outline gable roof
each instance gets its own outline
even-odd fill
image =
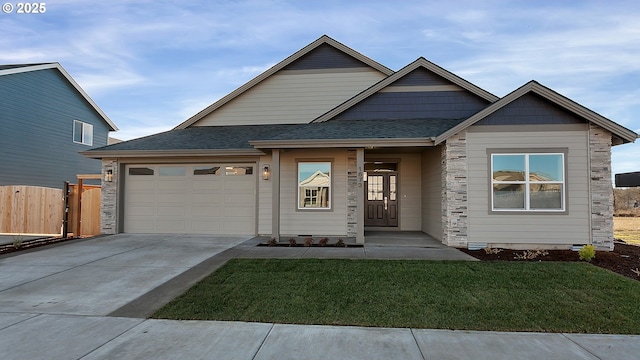
[[[462,122],[436,137],[434,145],[441,143],[451,136],[465,129],[492,114],[516,100],[529,93],[534,93],[555,104],[611,132],[613,136],[619,139],[620,143],[634,142],[639,136],[633,131],[608,119],[539,83],[532,80]]]
[[[313,122],[324,122],[329,120],[347,110],[369,97],[419,68],[423,68],[482,98],[490,102],[498,101],[498,97],[448,71],[429,61],[422,57],[416,60],[402,69],[396,72],[353,97],[312,121]]]
[[[0,65],[0,76],[7,75],[16,74],[34,71],[52,69],[57,69],[76,90],[89,104],[105,122],[109,127],[111,131],[117,131],[118,129],[114,123],[109,118],[100,108],[79,85],[66,71],[57,61],[52,63],[19,64],[9,65]]]
[[[185,129],[211,113],[255,86],[266,79],[322,45],[327,44],[375,69],[386,75],[390,75],[394,72],[385,66],[348,47],[324,34],[318,39],[275,65],[209,106],[191,117],[174,128],[175,129]]]

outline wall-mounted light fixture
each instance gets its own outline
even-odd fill
[[[262,176],[263,180],[269,180],[270,178],[270,169],[269,165],[265,165],[262,170]]]
[[[111,169],[107,169],[106,171],[105,169],[104,180],[106,182],[112,182],[113,180],[113,170]]]

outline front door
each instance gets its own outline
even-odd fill
[[[397,172],[370,172],[367,176],[366,211],[365,222],[365,226],[394,227],[398,226],[397,186],[397,180],[398,176]]]

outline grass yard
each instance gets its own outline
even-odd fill
[[[626,242],[631,244],[640,245],[640,217],[614,217],[614,237],[622,240]]]
[[[544,262],[449,262],[393,260],[253,259],[234,259],[154,314],[154,318],[216,320],[283,323],[482,330],[593,333],[640,334],[640,282],[631,280],[586,263]]]

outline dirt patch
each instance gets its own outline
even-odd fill
[[[610,252],[602,251],[596,251],[596,257],[590,262],[594,265],[617,273],[635,280],[640,281],[640,246],[628,244],[621,241],[616,241],[614,245],[614,250]],[[536,251],[531,251],[500,249],[493,249],[496,253],[489,253],[484,250],[474,250],[460,249],[464,252],[483,261],[580,261],[578,252],[569,250],[556,250]],[[529,259],[522,259],[528,255]]]

